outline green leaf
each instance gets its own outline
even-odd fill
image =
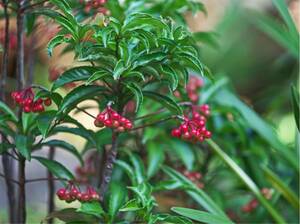
[[[125,200],[127,193],[126,188],[125,188],[119,183],[117,183],[113,182],[110,186],[110,192],[108,212],[110,216],[110,220],[113,221],[117,214],[119,210],[122,206]]]
[[[133,185],[137,185],[137,180],[134,172],[131,166],[127,163],[121,160],[116,160],[115,164],[124,170],[130,179]]]
[[[247,174],[229,157],[217,144],[210,139],[206,140],[206,141],[211,148],[219,157],[240,179],[251,191],[270,214],[274,220],[275,221],[279,223],[286,223],[286,222],[283,218],[278,211],[276,211],[272,205],[267,201],[261,193],[260,190],[257,186]]]
[[[157,102],[161,104],[172,112],[173,112],[179,115],[182,115],[182,110],[178,104],[172,99],[169,97],[165,95],[162,95],[158,93],[150,91],[143,91],[143,95],[146,97],[148,97]]]
[[[178,81],[178,76],[175,70],[170,66],[163,66],[163,73],[168,76],[168,80],[169,79],[171,83],[171,87],[172,91],[175,91],[178,86],[179,80]]]
[[[126,69],[124,62],[124,60],[122,59],[120,59],[115,66],[113,73],[113,76],[114,80],[118,80],[119,78]]]
[[[159,62],[166,58],[167,54],[162,52],[156,52],[154,53],[146,54],[139,57],[137,59],[133,64],[133,68],[136,68],[140,66],[144,66],[150,63],[155,62]]]
[[[105,78],[106,77],[111,77],[111,74],[107,71],[103,70],[101,71],[97,71],[91,75],[88,79],[85,84],[88,85],[89,85],[95,81],[97,81]]]
[[[193,220],[198,221],[202,223],[215,224],[219,223],[226,224],[230,224],[234,223],[230,221],[226,219],[225,219],[221,216],[205,212],[187,208],[177,207],[172,207],[171,210],[176,213],[183,216],[187,217]]]
[[[17,135],[15,139],[15,142],[17,150],[19,151],[21,155],[25,157],[26,159],[30,161],[31,159],[31,151],[32,141],[27,136],[23,135]]]
[[[51,140],[43,143],[41,144],[43,145],[52,146],[56,147],[60,147],[65,149],[71,153],[75,156],[77,157],[81,164],[82,166],[83,164],[84,163],[80,153],[79,153],[75,147],[76,146],[74,146],[69,143],[62,140]]]
[[[300,206],[299,200],[297,196],[286,184],[286,183],[281,180],[273,171],[266,167],[262,167],[264,172],[264,174],[269,181],[276,190],[280,192],[287,201],[298,211]]]
[[[214,96],[211,100],[223,106],[235,108],[242,116],[247,123],[249,127],[250,127],[255,131],[275,149],[286,161],[288,161],[291,166],[298,172],[298,159],[290,149],[281,143],[274,131],[269,124],[268,124],[251,109],[236,96],[232,93],[227,90],[219,90]]]
[[[181,159],[188,170],[192,170],[194,165],[195,160],[195,156],[192,149],[191,149],[189,145],[179,140],[172,140],[170,143],[171,151],[176,153],[179,159]]]
[[[101,218],[104,213],[104,212],[99,202],[97,201],[94,201],[90,202],[83,202],[81,203],[81,207],[75,211],[81,212],[85,214],[96,216],[96,217]]]
[[[95,216],[86,214],[81,212],[78,212],[76,208],[64,208],[66,209],[61,209],[63,210],[53,212],[46,217],[45,220],[46,221],[50,219],[56,218],[66,223],[70,223],[85,224],[89,224],[98,223],[99,221]]]
[[[58,114],[63,113],[61,112],[67,113],[73,109],[78,104],[82,101],[90,98],[94,96],[99,95],[105,91],[106,90],[105,87],[99,86],[86,86],[82,85],[82,86],[77,87],[67,94],[64,99],[59,108],[58,113]]]
[[[55,176],[59,178],[65,179],[68,180],[74,180],[74,177],[70,171],[64,166],[60,163],[56,161],[36,156],[31,157],[37,160],[44,166]],[[63,182],[66,180],[62,180]]]
[[[22,113],[22,119],[23,133],[26,134],[32,126],[36,124],[36,122],[37,114],[31,113]]]
[[[47,46],[47,51],[49,56],[52,56],[53,50],[55,47],[63,43],[64,41],[65,43],[65,36],[63,35],[56,35],[56,36],[52,38],[49,42]]]
[[[138,203],[137,199],[133,199],[125,203],[125,205],[120,209],[119,210],[119,211],[124,212],[130,212],[137,211],[142,209],[143,208],[139,206],[139,201]]]
[[[10,115],[11,119],[13,119],[13,121],[17,122],[18,120],[17,116],[14,114],[14,113],[4,102],[0,101],[0,111],[4,112],[6,114]]]
[[[299,93],[295,87],[296,86],[291,86],[292,102],[293,107],[294,111],[294,115],[297,127],[300,132],[299,122],[300,124],[299,115],[300,108],[299,99],[300,97]]]
[[[75,67],[70,69],[66,71],[53,83],[52,90],[53,91],[60,87],[61,87],[69,83],[75,82],[76,81],[80,81],[89,79],[91,75],[95,73],[97,70],[97,68],[89,66],[78,66],[80,67]]]
[[[37,120],[37,124],[38,128],[41,133],[43,138],[45,139],[47,136],[51,125],[53,120],[54,120],[56,113],[56,111],[47,111],[38,115]]]
[[[0,147],[0,155],[1,155],[7,151],[9,149],[14,147],[15,146],[9,143],[1,142]]]
[[[149,178],[156,174],[164,160],[164,150],[156,144],[155,143],[151,141],[151,142],[147,144],[147,148],[148,156],[147,158],[148,162],[147,177]]]
[[[128,152],[129,157],[130,161],[132,164],[134,168],[134,173],[137,180],[138,185],[139,184],[145,181],[146,173],[145,175],[145,170],[143,162],[139,156],[130,152]]]
[[[143,102],[143,93],[141,89],[136,83],[132,82],[132,83],[126,85],[126,86],[134,95],[136,99],[136,110],[135,110],[137,113],[140,108]]]
[[[189,189],[185,191],[196,201],[204,208],[211,213],[214,214],[221,216],[225,219],[230,220],[219,206],[202,190],[197,187],[194,183],[189,180],[184,176],[175,170],[169,167],[165,166],[164,165],[163,170],[164,172],[173,179],[177,181],[187,188]]]

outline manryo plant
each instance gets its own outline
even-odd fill
[[[219,157],[229,168],[225,174],[231,173],[240,184],[239,188],[251,196],[250,201],[238,204],[238,209],[245,217],[259,209],[259,214],[266,214],[267,220],[285,223],[284,218],[275,208],[272,200],[278,197],[269,183],[257,184],[252,180],[253,176],[239,166],[241,161],[236,162],[235,156],[228,156],[211,138],[215,139],[232,151],[237,147],[248,147],[250,138],[258,138],[262,148],[269,144],[264,134],[249,135],[257,129],[247,123],[247,116],[237,109],[236,102],[256,116],[251,110],[226,88],[227,79],[216,80],[202,61],[200,42],[205,43],[216,35],[203,32],[191,33],[183,15],[188,12],[206,11],[202,3],[192,0],[153,0],[124,1],[112,0],[20,0],[2,0],[1,11],[6,25],[0,36],[2,48],[0,117],[1,151],[3,165],[2,175],[7,186],[9,215],[9,223],[26,223],[26,199],[30,198],[28,185],[33,182],[48,181],[48,212],[43,222],[53,223],[54,218],[67,223],[180,223],[187,224],[195,222],[208,223],[235,223],[238,219],[229,211],[230,203],[220,192],[222,186],[215,186],[213,174],[220,175]],[[63,53],[74,56],[74,66],[57,67],[49,65],[49,77],[52,86],[34,83],[36,74],[28,61],[33,60],[27,42],[34,44],[38,32],[46,25],[50,29],[42,34],[47,40],[47,53],[51,58],[59,45]],[[25,169],[34,159],[47,169],[47,177],[36,179],[28,179]],[[16,51],[16,86],[7,88],[10,61],[9,52]],[[74,173],[63,163],[55,160],[64,161],[60,153],[60,148],[70,152],[78,165]],[[84,148],[79,150],[76,143],[56,138],[59,133],[68,133],[83,138],[85,142]],[[295,157],[278,150],[285,164],[296,164]],[[291,190],[288,195],[282,194],[298,209],[300,203]],[[171,205],[161,206],[161,201],[169,195],[175,199]],[[16,20],[16,31],[9,30],[11,20]],[[270,177],[276,180],[276,174],[263,166]],[[67,202],[62,210],[55,206],[55,201],[60,203]],[[48,150],[48,156],[44,154],[37,156],[37,152]],[[79,120],[75,117],[79,112],[84,118]],[[263,123],[268,132],[272,129]],[[184,201],[177,204],[176,198]]]

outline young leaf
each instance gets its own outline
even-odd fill
[[[88,85],[89,85],[95,81],[103,79],[106,77],[110,77],[113,75],[111,74],[107,71],[103,70],[104,71],[97,71],[91,75],[88,79],[85,84]]]
[[[127,202],[126,203],[120,210],[119,208],[119,211],[124,212],[132,212],[137,211],[142,209],[142,206],[141,208],[137,200],[137,199],[133,199]]]
[[[49,42],[47,46],[47,51],[49,56],[51,57],[53,52],[53,49],[57,46],[63,43],[64,41],[65,43],[65,36],[63,35],[56,35],[56,36],[52,38]]]
[[[234,223],[230,221],[226,219],[225,219],[221,216],[205,212],[187,208],[177,207],[172,207],[171,210],[176,213],[183,216],[187,217],[193,220],[198,221],[202,223],[214,224],[218,223],[227,224],[232,224]]]

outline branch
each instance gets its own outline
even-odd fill
[[[71,180],[64,178],[36,178],[34,179],[27,179],[25,182],[27,183],[25,184],[30,183],[44,181],[49,181],[50,179],[54,181],[65,181],[67,182]]]
[[[169,120],[176,118],[178,118],[178,116],[177,115],[173,115],[173,116],[168,117],[164,119],[150,123],[146,124],[133,128],[127,131],[134,131],[145,128],[146,127],[152,126],[158,124],[163,123]]]
[[[91,114],[85,110],[81,108],[80,109],[77,105],[76,108],[76,109],[83,112],[84,113],[93,118],[96,119],[97,117]]]
[[[10,182],[20,185],[20,182],[11,178],[8,177],[8,176],[1,173],[0,172],[0,177],[4,178],[4,179],[9,181]]]

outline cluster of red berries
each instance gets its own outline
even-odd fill
[[[204,188],[204,184],[201,182],[200,181],[202,177],[201,173],[197,172],[187,171],[189,170],[184,170],[183,173],[184,176],[186,177],[191,181],[198,186],[198,188],[202,189]]]
[[[193,108],[191,119],[189,117],[185,116],[184,118],[184,122],[177,128],[173,129],[171,133],[173,137],[185,139],[185,140],[190,141],[195,143],[196,141],[202,142],[206,139],[211,138],[212,133],[206,129],[206,124],[207,118],[196,111],[195,110],[196,107]],[[203,105],[201,106],[200,107],[200,112],[204,114],[204,113],[201,109],[202,107],[206,107],[205,114],[209,114],[209,106],[207,105]]]
[[[94,154],[96,153],[92,153],[92,154],[88,156],[85,160],[83,168],[82,166],[80,166],[76,167],[75,171],[76,175],[76,182],[84,184],[86,184],[89,182],[89,178],[95,175],[96,171],[95,164],[94,165],[95,159],[98,156]]]
[[[133,127],[132,122],[124,117],[123,117],[115,111],[109,106],[104,110],[104,111],[97,115],[97,117],[94,122],[95,126],[98,127],[104,127],[113,128],[117,130],[119,132],[123,132],[132,128]]]
[[[52,103],[51,99],[49,98],[44,99],[39,98],[36,100],[34,100],[35,95],[31,87],[28,88],[20,91],[18,91],[12,92],[11,95],[15,102],[20,105],[25,113],[36,112],[42,112],[45,110],[44,105],[46,106],[50,106]]]
[[[257,200],[258,199],[253,198],[255,199],[253,199],[241,208],[242,211],[246,213],[250,213],[258,207],[259,203]],[[264,197],[269,200],[272,198],[272,190],[267,188],[263,188],[262,190],[261,188],[261,192]]]
[[[84,4],[84,12],[86,13],[90,13],[92,9],[99,13],[106,15],[108,14],[108,10],[104,7],[104,4],[108,1],[106,0],[81,0],[79,1],[83,6]]]
[[[88,186],[85,192],[81,192],[79,188],[77,188],[72,182],[68,184],[66,188],[62,188],[57,191],[57,193],[56,193],[60,200],[63,200],[69,203],[73,202],[73,201],[77,200],[81,202],[85,202],[98,201],[99,199],[99,195],[92,187]]]
[[[186,89],[187,95],[191,102],[195,103],[198,102],[199,98],[199,91],[202,86],[203,88],[204,83],[203,79],[200,78],[194,75],[191,75],[189,79],[189,81],[186,86]],[[181,98],[181,96],[179,92],[177,91],[175,91],[174,94],[176,97]]]

